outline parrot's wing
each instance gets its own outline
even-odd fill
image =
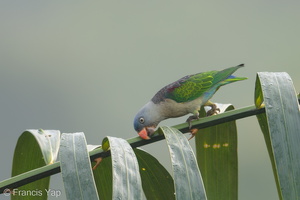
[[[191,101],[196,99],[203,95],[203,93],[210,89],[212,86],[213,88],[214,81],[214,77],[217,72],[218,71],[211,71],[209,72],[201,73],[193,75],[186,76],[181,79],[177,81],[177,83],[169,85],[170,87],[166,88],[167,90],[165,94],[165,98],[168,98],[173,100],[179,103]]]
[[[202,96],[206,91],[212,94],[221,86],[233,82],[246,79],[247,78],[242,78],[231,76],[231,74],[239,68],[244,65],[239,65],[239,66],[228,68],[221,71],[212,71],[190,75],[184,77],[175,82],[168,85],[161,89],[152,99],[153,103],[158,103],[166,99],[171,99],[177,102],[177,103],[181,103],[191,101],[196,99]]]

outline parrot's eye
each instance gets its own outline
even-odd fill
[[[143,117],[142,116],[140,119],[139,117],[139,121],[142,125],[145,121]]]

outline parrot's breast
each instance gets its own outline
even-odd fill
[[[200,110],[201,105],[204,103],[202,97],[201,97],[191,101],[182,103],[178,103],[175,101],[171,99],[165,99],[164,101],[160,102],[160,111],[162,116],[164,116],[164,118],[173,118],[180,117],[186,115],[190,113],[194,113],[195,111]]]

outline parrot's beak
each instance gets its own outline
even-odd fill
[[[142,139],[147,140],[152,139],[148,136],[151,135],[152,135],[155,129],[154,127],[144,127],[138,134]]]
[[[151,139],[148,135],[148,133],[146,129],[147,128],[143,128],[138,134],[142,139],[147,140]]]

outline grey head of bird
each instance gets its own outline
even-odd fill
[[[149,135],[150,136],[151,136],[155,130],[157,126],[164,118],[161,114],[158,107],[160,106],[155,104],[151,101],[150,101],[142,107],[136,115],[134,119],[134,128],[138,133],[141,138],[146,139],[150,139]]]

